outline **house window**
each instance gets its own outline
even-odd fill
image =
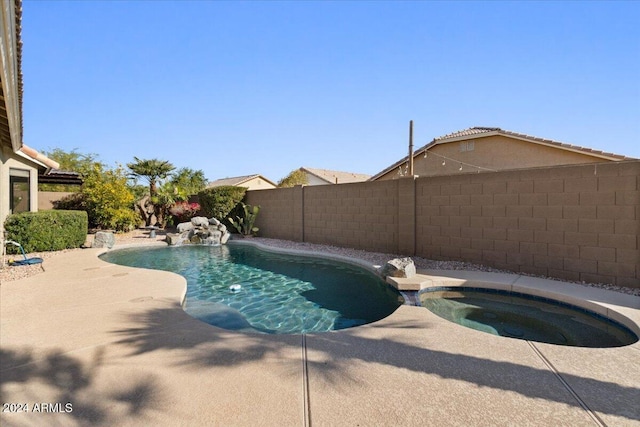
[[[26,212],[30,210],[30,179],[28,170],[15,169],[11,168],[9,172],[10,190],[10,213],[15,213]]]
[[[475,142],[473,141],[463,141],[461,142],[460,143],[460,152],[473,151],[475,147]]]

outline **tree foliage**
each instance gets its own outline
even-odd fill
[[[56,148],[43,154],[60,164],[60,170],[69,171],[79,173],[81,177],[85,177],[92,169],[94,164],[104,165],[98,159],[98,154],[83,154],[74,149],[68,153],[60,148]],[[39,183],[37,188],[41,191],[68,192],[79,192],[81,188],[77,185],[44,183]]]
[[[281,188],[293,187],[297,185],[307,185],[309,181],[306,173],[301,169],[297,169],[292,171],[285,177],[281,179],[278,183],[278,187]]]
[[[195,170],[188,168],[181,168],[172,174],[169,182],[175,188],[176,198],[182,201],[187,200],[189,196],[194,195],[206,188],[207,180],[202,170]]]
[[[102,163],[98,161],[98,155],[93,153],[89,154],[83,154],[78,152],[77,149],[67,152],[59,148],[56,148],[51,151],[44,153],[46,156],[60,164],[60,170],[70,171],[79,173],[82,176],[86,176],[93,170],[93,166],[97,163],[104,167]]]
[[[208,188],[198,193],[199,202],[203,215],[209,218],[213,217],[225,223],[228,223],[227,217],[233,216],[234,210],[244,198],[247,189],[245,187],[225,186]]]
[[[135,178],[142,178],[148,181],[149,185],[149,196],[154,197],[157,193],[157,188],[158,182],[167,178],[175,168],[170,162],[157,159],[140,159],[134,156],[134,162],[126,164],[131,172],[131,176]]]
[[[128,179],[123,169],[119,167],[112,170],[104,170],[98,165],[94,165],[94,169],[85,179],[82,192],[86,209],[94,223],[102,227],[122,231],[129,231],[138,225],[140,218],[134,210],[134,197],[127,184]]]
[[[54,203],[54,208],[62,210],[82,210],[87,211],[89,226],[93,228],[112,229],[119,231],[129,231],[140,223],[140,218],[133,209],[134,195],[127,184],[128,178],[122,168],[112,170],[104,168],[101,163],[94,163],[90,171],[86,171],[85,179],[81,191]]]

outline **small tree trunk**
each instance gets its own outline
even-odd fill
[[[136,203],[136,207],[144,220],[146,226],[154,225],[153,223],[155,219],[154,215],[155,211],[155,207],[150,201],[150,196],[146,195]]]

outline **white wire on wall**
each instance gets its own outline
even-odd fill
[[[436,156],[442,159],[442,166],[446,166],[446,161],[449,161],[455,164],[459,164],[459,172],[464,170],[463,166],[475,169],[478,173],[482,170],[487,171],[497,172],[497,170],[489,168],[479,166],[458,160],[439,154],[432,152],[428,153],[425,149],[423,153],[424,158],[428,158],[428,156]],[[404,172],[402,166],[399,166],[398,175],[403,176],[408,175],[408,161],[405,165]]]

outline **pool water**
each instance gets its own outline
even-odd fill
[[[122,265],[172,271],[185,277],[187,281],[187,293],[184,308],[188,314],[205,322],[225,329],[278,334],[325,332],[371,323],[389,315],[404,302],[399,293],[371,272],[350,264],[315,257],[280,254],[262,250],[248,245],[231,244],[220,246],[187,245],[176,247],[144,248],[130,248],[111,251],[100,256],[103,260]]]
[[[590,311],[552,300],[503,291],[462,288],[448,288],[443,290],[427,291],[420,294],[421,305],[440,317],[466,327],[496,335],[533,341],[569,346],[592,347],[618,347],[638,342],[638,337],[622,325]]]

